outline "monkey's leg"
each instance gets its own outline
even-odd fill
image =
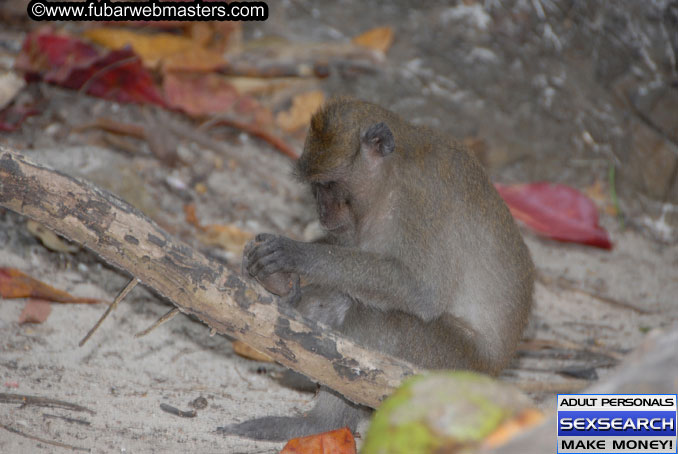
[[[352,404],[325,388],[321,388],[314,407],[307,415],[294,417],[275,417],[271,416],[250,420],[242,423],[225,426],[217,429],[220,433],[227,435],[234,435],[258,440],[285,441],[293,438],[305,436],[345,427],[354,432],[359,422],[370,415],[371,411],[367,408]]]

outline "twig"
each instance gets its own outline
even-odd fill
[[[117,121],[106,117],[99,117],[93,121],[76,126],[72,130],[79,133],[89,129],[100,129],[115,134],[129,136],[137,139],[144,140],[146,135],[144,127],[137,124],[126,123]]]
[[[585,295],[616,307],[620,307],[626,309],[642,314],[647,315],[654,313],[653,311],[637,307],[625,301],[618,300],[608,296],[599,294],[579,287],[570,280],[563,278],[555,279],[538,271],[537,276],[538,281],[547,286],[554,284],[562,289]]]
[[[0,393],[0,403],[20,403],[22,407],[29,406],[36,406],[54,408],[60,408],[75,411],[86,412],[93,415],[96,414],[94,411],[82,406],[68,402],[54,399],[28,395],[5,393]]]
[[[588,346],[565,340],[537,339],[529,339],[521,342],[516,350],[540,350],[546,348],[556,348],[569,349],[579,351],[587,351],[605,356],[618,361],[623,359],[625,355],[593,346]]]
[[[90,330],[83,339],[78,343],[81,348],[100,326],[103,322],[108,316],[117,306],[120,301],[125,298],[130,291],[139,283],[138,279],[132,278],[128,283],[125,288],[121,290],[114,300],[108,307],[104,313],[97,322]]]
[[[82,425],[86,425],[88,426],[92,424],[88,421],[82,419],[72,418],[64,416],[46,413],[43,413],[43,417],[48,418],[57,419],[61,419],[65,421]]]
[[[165,126],[169,128],[171,132],[188,141],[193,142],[202,147],[213,151],[220,154],[224,157],[231,160],[252,175],[270,182],[276,176],[272,174],[264,172],[261,167],[257,165],[253,165],[251,159],[239,154],[219,141],[202,131],[198,128],[190,127],[181,122],[175,120],[162,111],[158,113],[162,116],[162,120]],[[212,121],[207,121],[202,125],[209,125]]]
[[[148,328],[142,331],[135,334],[134,337],[139,338],[144,336],[148,334],[159,326],[167,322],[175,317],[180,311],[179,309],[175,307],[169,311]]]
[[[138,146],[132,143],[128,139],[115,135],[108,134],[101,137],[106,146],[119,149],[131,155],[138,154],[139,150]]]
[[[49,440],[19,431],[19,430],[7,425],[0,423],[0,427],[1,427],[8,431],[24,437],[30,439],[43,443],[76,451],[90,452],[89,448],[80,447],[67,444],[55,441]]]
[[[162,410],[173,415],[182,417],[187,418],[192,418],[197,416],[197,410],[183,411],[177,408],[167,404],[161,402],[160,406],[161,410]]]
[[[112,63],[102,68],[97,71],[88,79],[82,85],[79,90],[80,93],[87,93],[91,85],[94,81],[105,73],[121,67],[133,62],[139,59],[138,55],[134,55],[127,58]]]
[[[198,129],[208,129],[216,125],[221,125],[241,130],[248,134],[259,138],[267,142],[279,151],[284,155],[292,159],[297,159],[299,156],[297,152],[280,138],[256,125],[222,117],[209,120],[201,125]]]

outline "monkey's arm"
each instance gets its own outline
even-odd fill
[[[351,248],[327,244],[298,242],[282,236],[267,234],[259,234],[256,238],[256,244],[246,249],[247,271],[259,280],[263,280],[276,273],[299,273],[310,283],[338,290],[346,293],[365,304],[381,310],[398,310],[413,314],[427,321],[439,316],[441,312],[435,308],[433,294],[421,285],[420,280],[401,262],[395,258]]]

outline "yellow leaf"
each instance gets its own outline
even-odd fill
[[[202,195],[206,193],[207,191],[207,187],[204,183],[200,182],[201,183],[197,183],[194,187],[194,189],[197,193]]]
[[[159,33],[151,35],[137,33],[125,30],[112,28],[95,28],[84,31],[84,36],[96,43],[102,46],[113,49],[119,49],[124,47],[130,45],[133,49],[139,55],[146,66],[153,67],[157,66],[158,62],[166,57],[180,53],[183,53],[200,48],[194,41],[188,38],[167,33]]]
[[[533,408],[529,408],[524,410],[514,417],[504,422],[491,434],[485,439],[483,445],[488,448],[495,448],[506,443],[517,435],[524,432],[543,421],[545,417],[543,413]]]
[[[162,68],[165,72],[170,71],[182,71],[205,72],[210,72],[218,70],[226,65],[226,60],[221,53],[210,50],[200,47],[195,47],[167,56],[162,59]]]
[[[242,230],[232,225],[208,225],[203,228],[203,232],[197,234],[200,241],[207,245],[215,245],[235,254],[241,254],[245,245],[254,235],[250,232]]]
[[[394,33],[392,28],[388,26],[383,27],[377,27],[353,38],[353,43],[371,49],[383,52],[384,54],[390,47],[394,38]]]
[[[232,346],[235,353],[242,357],[253,360],[257,361],[268,362],[273,362],[273,360],[267,355],[240,341],[232,341]]]
[[[292,132],[308,125],[310,121],[312,114],[321,106],[325,98],[323,91],[312,91],[295,96],[291,108],[287,111],[280,112],[276,118],[276,124],[282,129],[288,132]]]
[[[29,220],[27,223],[27,230],[39,239],[45,247],[53,251],[59,252],[74,253],[78,251],[79,247],[75,245],[70,245],[65,242],[50,230],[35,221]]]

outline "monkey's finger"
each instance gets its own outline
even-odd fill
[[[258,261],[269,255],[274,253],[280,250],[282,245],[278,237],[273,236],[265,241],[257,245],[248,255],[248,261]]]
[[[255,241],[251,240],[249,241],[248,241],[243,250],[243,256],[246,256],[257,244]]]
[[[252,263],[257,261],[273,252],[277,249],[271,240],[266,242],[254,244],[251,249],[247,251],[247,258],[248,262]]]
[[[296,272],[290,260],[285,254],[279,253],[275,253],[265,259],[267,260],[262,261],[262,266],[258,273],[259,277],[265,278],[271,275],[279,273],[292,273]]]
[[[257,248],[253,253],[248,256],[248,262],[246,266],[251,276],[258,276],[258,271],[259,273],[260,268],[264,266],[261,262],[276,251],[274,251],[264,254]]]
[[[242,259],[241,264],[241,275],[245,276],[245,271],[248,267],[248,265],[251,261],[249,259],[249,255],[254,247],[255,247],[255,243],[253,241],[249,241],[246,245],[243,251]]]
[[[264,278],[270,275],[283,270],[281,266],[283,263],[283,254],[280,252],[275,252],[271,254],[264,257],[256,262],[252,268],[256,276],[260,278]]]
[[[251,263],[256,260],[254,255],[258,245],[254,245],[250,248],[249,248],[245,251],[244,252],[243,257],[243,261],[246,259],[248,263]]]

